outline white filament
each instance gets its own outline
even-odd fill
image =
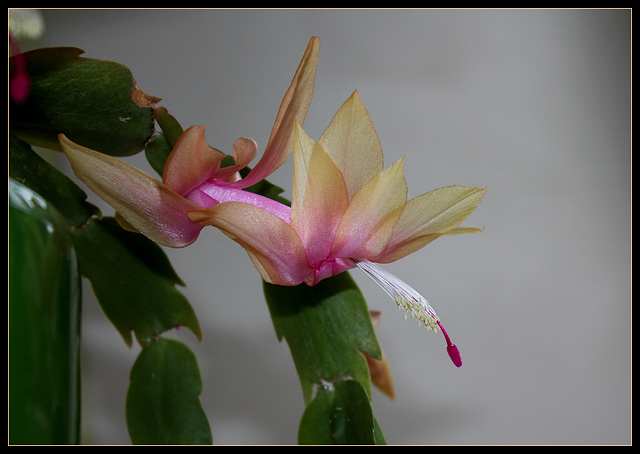
[[[355,264],[377,283],[396,303],[398,307],[404,310],[424,325],[428,329],[437,331],[439,319],[435,312],[424,297],[403,281],[379,266],[367,260],[354,260]]]

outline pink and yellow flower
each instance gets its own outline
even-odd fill
[[[380,143],[369,116],[355,91],[341,107],[328,127],[317,142],[310,138],[298,123],[294,131],[292,144],[294,161],[292,202],[290,212],[285,205],[270,203],[269,207],[279,207],[280,211],[255,204],[229,200],[228,203],[215,203],[206,209],[189,211],[188,215],[194,222],[219,228],[244,247],[265,281],[280,285],[315,284],[323,279],[354,267],[361,261],[388,263],[395,261],[419,249],[440,236],[480,230],[458,226],[476,207],[484,193],[483,189],[455,186],[441,188],[407,201],[407,189],[401,159],[385,170]]]
[[[393,298],[397,305],[410,313],[429,329],[441,328],[447,343],[447,350],[454,364],[461,366],[460,356],[432,308],[422,296],[376,264],[395,262],[442,236],[480,231],[460,225],[475,209],[486,191],[482,189],[455,185],[436,189],[408,200],[402,158],[384,170],[381,145],[368,113],[356,92],[342,105],[318,141],[309,137],[301,126],[312,96],[318,49],[317,39],[312,39],[279,111],[269,142],[261,159],[245,178],[239,180],[236,173],[255,157],[258,145],[250,139],[240,138],[233,145],[234,166],[222,168],[221,161],[226,156],[207,145],[204,126],[193,126],[183,133],[166,164],[162,182],[116,159],[80,146],[61,136],[60,141],[76,175],[117,211],[124,225],[139,231],[160,244],[175,247],[191,244],[204,226],[215,226],[245,249],[263,279],[270,283],[288,286],[304,283],[311,285],[357,266],[370,276]],[[275,171],[293,153],[293,187],[291,207],[245,190]]]
[[[441,236],[475,232],[481,229],[459,226],[476,207],[485,193],[484,189],[460,186],[450,186],[433,190],[408,201],[402,158],[384,171],[380,143],[369,116],[355,91],[342,106],[317,142],[311,139],[298,124],[293,135],[294,172],[293,177],[293,195],[290,215],[282,215],[253,204],[234,202],[214,204],[208,209],[189,212],[190,218],[202,224],[215,226],[244,247],[265,281],[282,285],[315,284],[321,280],[357,266],[376,281],[394,300],[400,309],[404,309],[428,329],[435,331],[440,328],[446,340],[448,354],[455,365],[460,367],[462,363],[459,351],[452,342],[434,310],[421,295],[405,283],[375,264],[393,262],[421,248]]]

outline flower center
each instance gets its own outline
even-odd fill
[[[314,285],[324,279],[329,277],[334,276],[355,266],[354,262],[348,259],[338,258],[332,258],[330,259],[324,259],[309,265],[313,270],[313,282],[307,282],[311,285]]]

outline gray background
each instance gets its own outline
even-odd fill
[[[157,97],[186,126],[206,123],[208,143],[227,152],[237,136],[253,137],[264,148],[280,101],[311,35],[318,35],[322,42],[315,94],[305,127],[317,139],[341,103],[357,88],[382,141],[387,166],[403,155],[411,196],[448,184],[488,187],[488,194],[465,225],[485,227],[485,233],[442,239],[387,268],[420,290],[429,299],[462,352],[464,364],[459,370],[448,361],[443,340],[406,321],[377,286],[357,270],[353,272],[372,308],[383,311],[383,322],[376,332],[393,368],[397,394],[395,403],[375,391],[372,407],[390,444],[628,444],[631,430],[630,151],[630,10],[45,10],[46,31],[41,45],[81,47],[89,57],[118,61],[130,67],[142,90]],[[287,345],[276,340],[258,277],[243,249],[210,227],[192,247],[168,251],[203,326],[204,338],[200,345],[188,331],[167,334],[188,343],[197,355],[204,382],[203,403],[213,429],[214,441],[220,444],[295,444],[297,425],[303,409],[301,392]],[[84,310],[84,442],[104,444],[129,444],[123,415],[128,373],[139,349],[128,349],[100,312],[86,284]],[[289,190],[291,185],[290,162],[269,179]],[[148,170],[139,155],[127,161]]]

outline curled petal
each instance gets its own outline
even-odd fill
[[[235,139],[232,150],[232,154],[234,158],[235,164],[220,170],[219,174],[225,173],[228,175],[235,173],[247,166],[255,157],[258,151],[258,147],[255,141],[249,138],[243,137]]]
[[[281,104],[268,142],[264,153],[261,159],[245,178],[231,185],[240,188],[246,188],[264,179],[283,164],[291,153],[291,142],[294,128],[296,121],[302,124],[306,116],[313,94],[320,42],[317,37],[312,37],[308,45],[290,86],[285,95]]]
[[[220,164],[225,155],[209,146],[205,139],[206,126],[194,125],[185,130],[176,143],[166,163],[163,175],[163,182],[182,196],[220,170]]]
[[[476,208],[487,189],[484,189],[453,185],[434,190],[410,200],[395,226],[389,243],[382,254],[372,260],[378,262],[391,262],[403,257],[419,249],[440,236],[481,231],[481,229],[462,227],[458,227]]]
[[[200,207],[183,198],[166,185],[135,168],[117,159],[81,146],[72,142],[61,133],[59,139],[62,149],[68,158],[75,174],[82,181],[94,192],[117,211],[119,216],[125,219],[130,226],[159,244],[172,247],[184,247],[196,240],[202,227],[190,220],[186,213]]]
[[[297,285],[304,281],[307,275],[311,271],[308,265],[305,252],[299,237],[288,224],[277,216],[261,208],[242,202],[224,202],[207,209],[194,211],[187,213],[192,220],[203,225],[209,225],[217,227],[246,250],[258,271],[266,282],[281,285]]]

